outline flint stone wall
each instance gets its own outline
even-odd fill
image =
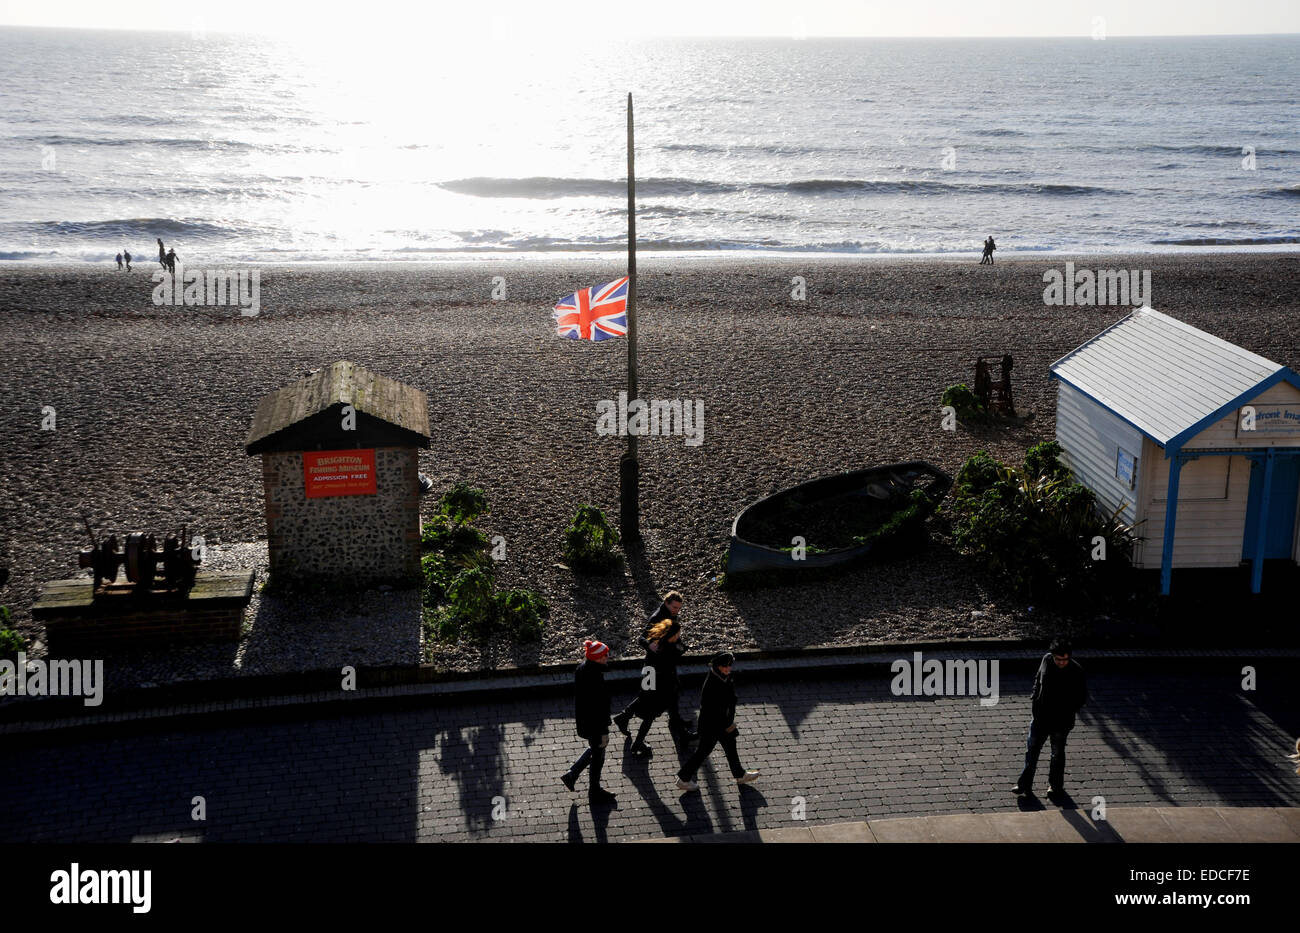
[[[364,586],[406,582],[418,576],[420,563],[418,456],[416,448],[375,448],[376,494],[370,495],[334,496],[308,499],[305,494],[302,452],[272,452],[262,454],[270,570],[277,578],[308,582],[325,578]]]

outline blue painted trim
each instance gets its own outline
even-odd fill
[[[1052,371],[1049,375],[1049,380],[1055,379],[1070,387],[1083,396],[1088,399],[1119,420],[1129,425],[1161,447],[1165,447],[1164,443],[1139,425],[1121,415],[1110,406],[1092,395],[1082,388]]]
[[[1166,500],[1166,510],[1162,548],[1161,577],[1161,595],[1168,595],[1170,591],[1172,564],[1172,554],[1174,541],[1178,500],[1179,484],[1182,462],[1182,458],[1175,455],[1170,464],[1170,469]]]
[[[1300,390],[1300,375],[1286,367],[1282,367],[1277,372],[1173,437],[1167,442],[1162,441],[1140,426],[1117,412],[1109,405],[1054,371],[1049,373],[1049,379],[1055,379],[1067,385],[1117,418],[1140,432],[1166,451],[1167,458],[1186,442],[1210,425],[1216,422],[1254,396],[1284,381]]]
[[[1189,455],[1193,455],[1198,458],[1204,456],[1241,456],[1256,460],[1261,459],[1271,451],[1278,458],[1295,457],[1300,457],[1300,447],[1261,447],[1259,448],[1181,448]]]
[[[1300,375],[1286,367],[1282,367],[1272,375],[1170,439],[1169,447],[1181,447],[1185,442],[1239,407],[1251,398],[1282,382],[1286,382],[1300,390]]]
[[[1252,563],[1251,592],[1257,595],[1261,590],[1263,561],[1268,528],[1269,507],[1274,461],[1273,452],[1271,448],[1265,456],[1262,494],[1260,504],[1255,553]]]

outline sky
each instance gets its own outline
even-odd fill
[[[611,0],[493,0],[489,3],[391,2],[373,5],[291,0],[190,0],[174,4],[126,4],[92,0],[0,0],[0,24],[94,28],[160,29],[197,32],[250,32],[333,39],[365,33],[374,38],[391,32],[473,36],[515,31],[547,42],[598,41],[600,37],[642,38],[655,36],[886,37],[1092,36],[1098,28],[1111,36],[1300,33],[1300,0],[914,0],[655,0],[650,4]]]

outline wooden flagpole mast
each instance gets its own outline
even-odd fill
[[[627,164],[628,186],[628,274],[627,311],[628,373],[628,404],[638,398],[637,379],[636,249],[633,103],[630,91],[627,100]],[[635,541],[639,539],[639,472],[637,436],[629,431],[627,449],[620,462],[620,525],[623,538]]]

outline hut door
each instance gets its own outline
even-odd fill
[[[1255,461],[1252,466],[1245,533],[1243,543],[1243,559],[1252,560],[1256,557],[1259,523],[1262,519],[1266,524],[1263,559],[1290,558],[1292,554],[1298,500],[1300,496],[1300,457],[1279,457],[1274,460],[1267,515],[1260,515],[1263,497],[1264,463]]]

